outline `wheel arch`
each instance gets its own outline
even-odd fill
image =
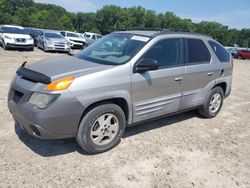
[[[221,87],[223,90],[225,96],[227,89],[227,83],[225,82],[219,82],[221,83],[217,83],[211,90],[212,90],[216,87]]]
[[[97,100],[95,100],[84,105],[85,108],[80,119],[79,125],[81,122],[81,121],[83,118],[89,111],[97,106],[107,103],[112,103],[117,105],[122,109],[124,113],[126,118],[127,124],[131,124],[132,122],[132,111],[131,102],[127,99],[124,97],[112,97],[103,99]]]

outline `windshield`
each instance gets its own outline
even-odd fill
[[[78,34],[68,32],[67,35],[69,37],[71,37],[80,38]]]
[[[136,36],[129,34],[111,34],[104,37],[77,54],[76,55],[78,58],[98,63],[109,65],[117,65],[125,63],[131,59],[150,39],[149,37]]]
[[[26,34],[25,30],[20,28],[14,27],[2,27],[2,29],[4,33],[19,34]]]
[[[38,36],[43,34],[43,31],[41,30],[33,30],[32,33],[34,36]]]
[[[54,33],[45,33],[45,37],[48,38],[63,38],[60,34]]]

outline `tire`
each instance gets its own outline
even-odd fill
[[[210,94],[207,99],[205,104],[198,110],[200,115],[204,117],[205,118],[211,118],[216,117],[217,113],[218,114],[222,107],[224,99],[224,92],[222,88],[220,87],[214,87],[216,88],[212,89]],[[220,96],[220,102],[216,103],[217,102],[213,100],[216,99],[213,97],[221,95]],[[212,104],[213,102],[213,106]],[[217,94],[219,95],[216,95]]]
[[[79,126],[79,127],[76,139],[78,143],[87,153],[92,154],[96,154],[104,152],[109,150],[117,146],[120,142],[126,126],[126,120],[125,115],[122,109],[118,105],[110,103],[103,103],[102,105],[96,106],[89,110],[83,118]]]
[[[4,41],[2,41],[2,46],[4,50],[8,50],[8,48],[6,46]]]
[[[241,56],[238,56],[238,60],[239,59],[245,60],[246,59]]]
[[[45,52],[49,51],[48,50],[47,51],[44,45],[42,45],[43,48],[41,49]]]

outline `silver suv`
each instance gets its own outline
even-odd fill
[[[23,64],[17,71],[16,75],[11,84],[8,99],[8,106],[16,123],[30,134],[38,138],[47,139],[55,139],[75,137],[80,146],[89,153],[100,153],[115,147],[120,141],[126,127],[143,121],[185,111],[191,109],[199,109],[200,114],[206,118],[211,118],[216,116],[222,107],[223,99],[230,94],[232,81],[232,57],[223,46],[210,37],[195,33],[176,32],[168,30],[161,31],[123,31],[115,32],[106,36],[77,54],[73,56],[64,56],[32,64]]]

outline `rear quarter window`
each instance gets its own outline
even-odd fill
[[[188,55],[188,64],[196,64],[209,63],[211,58],[211,56],[206,46],[202,40],[198,39],[187,39]]]
[[[217,57],[220,61],[221,62],[230,62],[230,55],[228,51],[220,45],[217,43],[213,41],[209,41],[209,43],[212,49],[216,55]]]

